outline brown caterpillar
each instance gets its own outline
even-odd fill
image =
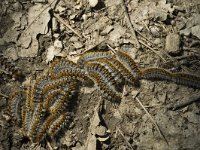
[[[142,71],[142,74],[141,79],[156,80],[162,80],[171,81],[175,83],[180,84],[191,87],[196,88],[200,88],[200,77],[194,75],[182,73],[173,73],[161,68],[147,68]]]
[[[123,76],[116,66],[111,63],[109,59],[103,58],[101,59],[96,59],[93,61],[91,62],[95,62],[95,63],[105,67],[105,69],[107,69],[109,71],[111,75],[114,79],[117,84],[119,84],[123,83],[125,79],[124,78]]]
[[[34,141],[34,139],[37,134],[38,129],[43,122],[43,121],[45,114],[45,109],[44,111],[42,103],[38,103],[36,106],[35,111],[33,112],[30,124],[28,127],[27,136],[30,137],[31,141]]]
[[[172,81],[172,73],[164,69],[160,68],[148,68],[143,70],[142,71],[142,75],[140,77],[141,79],[154,80],[163,80]]]
[[[98,51],[96,52],[87,52],[81,55],[77,62],[78,65],[82,67],[83,67],[85,63],[96,59],[105,58],[111,58],[112,56],[113,55],[109,52],[106,52]]]
[[[85,71],[83,70],[82,69],[78,67],[78,65],[71,61],[65,59],[61,59],[59,62],[57,59],[50,65],[50,71],[49,69],[50,75],[50,77],[53,79],[58,78],[57,74],[58,74],[63,71],[65,70],[66,72],[75,73],[81,73]]]
[[[115,81],[111,74],[102,66],[98,64],[92,63],[91,62],[86,64],[86,67],[89,73],[88,73],[89,75],[99,88],[102,93],[103,96],[104,94],[106,98],[111,101],[114,99],[114,101],[112,102],[119,103],[120,101],[121,95],[122,94],[115,90],[117,89],[116,88]]]
[[[48,134],[52,137],[54,137],[56,133],[58,133],[59,130],[64,126],[65,126],[66,123],[69,122],[70,117],[69,113],[63,112],[65,113],[60,114],[60,116],[58,116],[56,120],[52,122],[52,123],[49,127],[47,131]]]
[[[135,84],[136,80],[134,76],[132,74],[121,62],[114,58],[110,59],[108,59],[109,62],[118,69],[122,76],[125,80],[126,81],[129,83],[134,84]]]
[[[128,69],[135,78],[139,78],[141,76],[141,72],[138,67],[134,61],[129,55],[124,52],[120,51],[117,51],[116,56],[117,59]]]
[[[8,110],[10,113],[13,119],[18,121],[18,123],[20,122],[22,118],[21,117],[21,109],[20,109],[24,102],[24,97],[25,93],[22,91],[17,91],[13,93],[12,93],[9,98],[8,105]]]
[[[37,143],[38,143],[43,140],[46,135],[47,135],[47,131],[49,127],[53,122],[56,118],[57,116],[57,114],[50,114],[46,119],[43,124],[42,124],[38,130],[38,134],[36,136],[34,141],[32,142]]]
[[[178,84],[179,84],[191,87],[200,89],[200,77],[190,74],[180,73],[172,73],[172,81]]]
[[[22,122],[22,128],[23,134],[29,138],[32,142],[37,143],[41,142],[47,136],[54,137],[65,124],[69,122],[70,115],[69,113],[71,101],[74,100],[72,97],[78,89],[80,83],[87,81],[91,81],[96,84],[101,94],[100,96],[115,103],[120,103],[121,99],[122,91],[121,87],[125,84],[129,83],[133,84],[140,79],[153,80],[163,80],[170,81],[195,88],[200,88],[200,77],[188,74],[180,73],[173,73],[161,68],[149,68],[141,70],[139,69],[133,59],[127,54],[119,50],[114,57],[110,52],[89,52],[82,55],[78,61],[78,65],[68,60],[60,59],[62,61],[56,60],[50,65],[49,75],[42,76],[36,79],[36,81],[29,86],[26,91],[26,98],[24,102],[23,94],[15,93],[10,97],[9,108],[11,113],[17,120]],[[21,111],[19,111],[18,107],[21,107]]]

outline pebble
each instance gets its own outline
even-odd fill
[[[62,41],[61,41],[57,39],[54,41],[54,46],[55,48],[59,48],[62,49],[63,48],[63,44]]]
[[[88,0],[89,4],[91,7],[95,7],[98,3],[98,0]]]
[[[167,35],[166,40],[165,48],[168,53],[172,55],[178,55],[180,52],[180,47],[179,49],[180,43],[180,36],[178,34],[174,33],[171,33]]]
[[[200,39],[200,25],[197,25],[191,28],[191,32],[192,34]]]

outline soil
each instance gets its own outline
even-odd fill
[[[175,8],[170,13],[170,7],[165,3],[159,4],[160,0],[129,0],[125,2],[132,24],[136,24],[137,30],[136,35],[139,40],[144,42],[148,47],[141,43],[141,48],[137,50],[131,30],[128,25],[124,10],[121,6],[121,1],[103,0],[98,3],[93,9],[86,0],[61,0],[56,2],[55,7],[47,5],[52,1],[45,2],[37,0],[28,1],[18,0],[1,0],[0,5],[0,55],[1,67],[0,73],[1,77],[0,82],[0,150],[14,149],[32,149],[33,144],[18,133],[19,129],[16,123],[10,122],[10,115],[7,113],[8,97],[15,87],[26,88],[27,80],[31,77],[35,77],[46,72],[49,63],[55,56],[71,58],[74,61],[79,54],[91,49],[102,50],[107,50],[111,47],[116,50],[122,49],[128,52],[137,63],[140,68],[155,67],[161,67],[169,69],[173,71],[184,72],[200,75],[200,39],[197,32],[191,30],[188,35],[184,29],[189,29],[195,26],[200,26],[200,18],[196,17],[196,23],[192,24],[196,15],[200,15],[200,0],[169,0],[166,2]],[[126,150],[130,149],[139,150],[196,150],[200,149],[200,90],[177,84],[165,81],[152,81],[142,80],[139,87],[130,86],[128,85],[124,87],[124,95],[119,105],[103,100],[102,109],[99,113],[101,124],[98,135],[95,135],[96,140],[95,145],[92,149],[113,150]],[[86,146],[90,135],[92,121],[91,119],[94,115],[95,109],[101,100],[95,87],[88,87],[83,85],[80,88],[72,121],[67,129],[63,129],[63,133],[58,137],[47,142],[41,143],[39,149],[64,149],[81,150]],[[49,17],[44,20],[46,25],[38,23],[41,19],[35,19],[33,28],[28,21],[30,16],[30,8],[37,5],[49,6],[45,13],[49,13]],[[169,33],[177,33],[180,37],[180,42],[178,52],[165,51],[166,37]],[[76,31],[84,36],[80,37],[53,16],[54,13],[58,15]],[[52,59],[47,57],[50,45],[58,49],[58,54],[53,54]],[[178,104],[191,100],[195,95],[198,99],[178,108],[173,108]],[[163,10],[154,10],[158,12],[149,13],[152,9],[150,6],[154,4]],[[40,16],[43,16],[42,12],[47,7],[37,7]],[[25,40],[20,40],[25,32],[30,32]],[[24,48],[20,41],[28,43],[28,48]],[[56,39],[61,42],[61,46],[55,44]],[[31,35],[32,42],[29,43],[29,35]],[[145,9],[149,15],[146,19]],[[35,41],[39,47],[32,45]],[[15,73],[20,69],[20,75]],[[42,30],[44,26],[49,30]],[[142,103],[143,107],[139,104],[138,100]],[[37,29],[41,26],[41,32]],[[100,133],[104,136],[99,138]],[[158,125],[159,131],[154,122]],[[152,47],[154,50],[147,48]],[[91,96],[93,92],[95,96]],[[49,142],[51,146],[47,146]]]

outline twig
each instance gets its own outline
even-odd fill
[[[121,0],[122,7],[124,11],[125,15],[127,19],[128,24],[134,39],[136,44],[136,47],[139,49],[141,47],[139,42],[136,36],[135,29],[134,31],[135,26],[132,24],[129,16],[125,5],[124,0]]]
[[[82,38],[84,38],[82,37],[87,38],[85,36],[80,34],[76,31],[67,23],[58,15],[56,14],[54,14],[54,16],[57,20],[58,19],[59,22],[63,24],[73,32],[79,37]]]
[[[143,42],[144,41],[139,40],[139,42],[143,45],[148,48],[156,54],[165,62],[166,62],[166,60],[163,56],[158,53],[160,52],[158,52]]]
[[[200,95],[197,95],[193,96],[188,99],[187,100],[178,102],[173,106],[172,105],[168,106],[168,109],[170,109],[174,111],[180,109],[189,105],[195,102],[200,101]]]
[[[125,141],[128,146],[133,150],[135,149],[132,147],[132,146],[125,137],[121,130],[117,127],[116,130],[117,128],[117,130],[121,135]],[[137,142],[133,140],[136,144]]]
[[[111,51],[115,54],[116,53],[115,49],[114,49],[108,44],[106,44]]]
[[[0,93],[0,96],[7,98],[8,98],[8,96],[2,93]]]
[[[168,145],[169,145],[167,140],[166,139],[164,135],[159,128],[159,126],[158,125],[152,117],[147,110],[136,96],[137,103],[138,102],[143,109],[149,117],[152,122],[155,126],[159,134],[164,140],[167,144]]]
[[[47,141],[47,145],[49,149],[49,150],[53,150],[53,149],[50,143],[48,142],[50,141]]]

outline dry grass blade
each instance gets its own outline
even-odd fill
[[[0,96],[7,98],[8,98],[8,96],[2,93],[0,93]]]
[[[144,41],[139,40],[139,44],[140,43],[149,49],[157,55],[165,62],[166,62],[166,59],[158,52],[143,42]]]
[[[54,17],[57,19],[58,19],[59,22],[63,24],[68,28],[75,34],[80,38],[84,38],[82,37],[87,38],[85,36],[80,34],[76,31],[67,23],[58,15],[54,13]]]
[[[160,129],[158,125],[154,119],[152,117],[147,110],[143,105],[140,100],[136,97],[137,102],[138,102],[143,109],[149,117],[152,122],[155,126],[159,134],[164,140],[167,144],[169,147],[169,144],[164,135]]]
[[[117,129],[116,129],[121,135],[130,149],[133,150],[135,149],[132,147],[132,146],[125,137],[122,131],[117,127]],[[138,143],[136,141],[133,142]]]
[[[127,19],[128,24],[132,34],[135,41],[134,42],[136,43],[136,47],[139,49],[141,47],[139,42],[136,36],[136,34],[133,26],[134,26],[131,22],[131,21],[129,16],[125,5],[124,0],[121,0],[122,7],[124,11],[125,15]]]

